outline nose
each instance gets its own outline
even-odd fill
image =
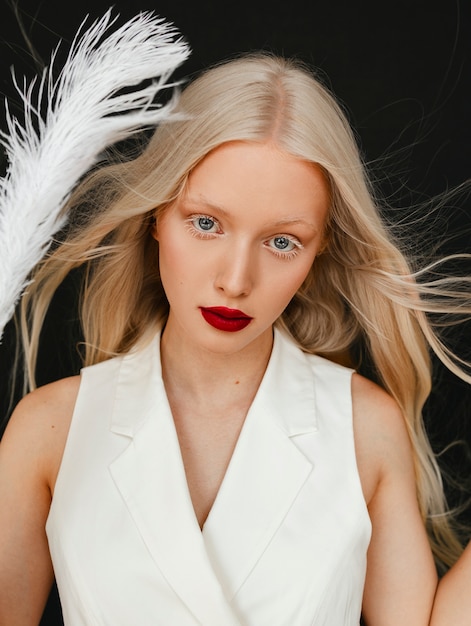
[[[217,290],[232,298],[246,296],[251,292],[254,283],[256,267],[255,259],[248,246],[244,245],[239,245],[225,251],[219,260],[215,281],[215,286]]]

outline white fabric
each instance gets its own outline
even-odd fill
[[[354,451],[351,409],[351,371],[301,351],[284,335],[276,330],[273,351],[265,376],[248,414],[224,480],[202,532],[199,528],[190,498],[175,428],[161,378],[159,337],[142,350],[85,369],[47,524],[47,530],[66,626],[309,626],[358,626],[371,526],[361,489]]]

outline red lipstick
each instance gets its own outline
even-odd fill
[[[205,321],[216,329],[228,332],[236,332],[242,330],[251,322],[252,318],[239,310],[223,307],[201,307],[200,310]]]

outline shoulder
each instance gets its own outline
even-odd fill
[[[413,465],[411,445],[404,416],[396,401],[381,387],[369,380],[357,374],[353,374],[352,381],[352,395],[353,421],[356,453],[358,466],[366,501],[370,502],[380,484],[398,472],[413,472]]]
[[[353,411],[355,442],[359,472],[372,526],[372,534],[367,557],[368,564],[363,601],[363,613],[368,624],[384,623],[384,615],[388,624],[401,623],[427,624],[436,584],[436,573],[432,555],[417,497],[417,485],[413,450],[409,437],[405,418],[395,400],[382,389],[370,381],[355,374],[352,383]]]
[[[396,401],[380,386],[368,379],[356,373],[353,373],[352,380],[352,397],[353,409],[355,417],[362,420],[374,419],[387,428],[401,427],[404,423],[402,413]]]
[[[19,463],[36,467],[39,473],[49,483],[53,483],[61,460],[71,421],[80,384],[80,376],[72,376],[41,387],[28,394],[19,402],[10,419],[1,442],[3,457],[17,458]]]
[[[60,422],[64,420],[64,415],[73,411],[80,384],[80,376],[74,376],[62,379],[38,388],[31,392],[21,399],[12,415],[10,422],[15,428],[24,429],[51,427],[60,426]]]

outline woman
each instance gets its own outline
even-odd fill
[[[67,624],[215,624],[354,625],[362,613],[366,624],[456,624],[467,607],[450,600],[466,579],[468,553],[441,583],[435,604],[437,577],[434,560],[451,566],[462,550],[449,526],[439,472],[422,424],[421,410],[430,390],[429,345],[454,372],[461,374],[428,322],[425,312],[471,311],[469,296],[448,289],[456,305],[436,300],[448,285],[418,285],[406,258],[380,218],[350,128],[334,99],[309,71],[295,63],[266,55],[250,55],[210,69],[185,89],[178,103],[179,118],[161,124],[143,153],[132,161],[95,170],[68,202],[73,224],[65,240],[42,263],[22,304],[31,388],[41,323],[55,289],[72,268],[84,268],[81,317],[86,342],[83,374],[37,389],[20,401],[0,446],[0,544],[1,624],[37,624],[55,571]],[[380,387],[352,371],[359,352],[365,352],[373,363]]]

